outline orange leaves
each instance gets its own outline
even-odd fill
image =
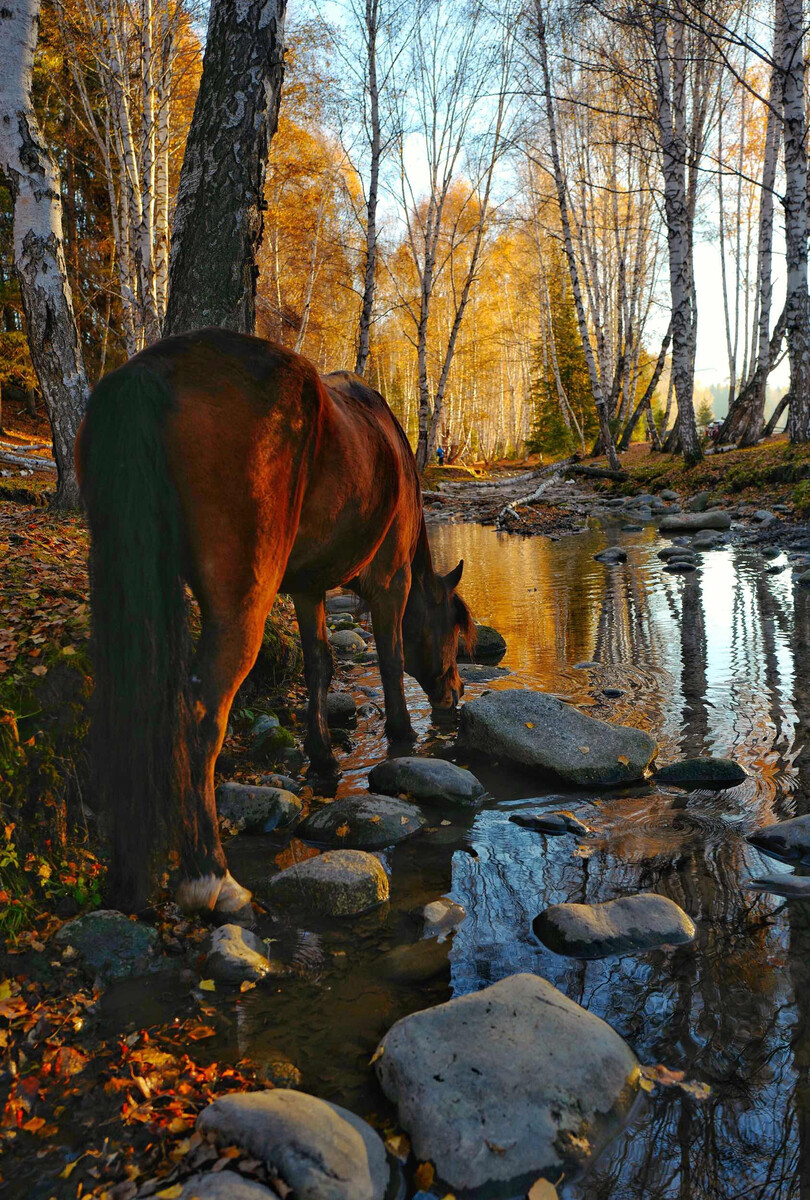
[[[711,1086],[701,1081],[685,1081],[685,1074],[683,1070],[671,1069],[661,1064],[642,1066],[640,1070],[640,1087],[647,1092],[653,1092],[656,1085],[667,1087],[677,1087],[697,1101],[707,1100],[711,1094]]]

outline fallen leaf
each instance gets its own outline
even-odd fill
[[[533,729],[535,726],[533,722],[526,722],[525,724],[526,728],[531,729]]]
[[[406,1162],[410,1154],[411,1147],[410,1142],[405,1134],[401,1133],[391,1135],[385,1140],[385,1144],[390,1153],[401,1162]]]
[[[711,1088],[709,1084],[701,1081],[696,1081],[692,1082],[684,1082],[679,1085],[681,1090],[693,1097],[695,1100],[702,1101],[708,1099],[711,1095]]]
[[[257,982],[248,980],[243,980],[240,985],[239,989],[241,993],[244,993],[255,988]]]
[[[580,746],[579,749],[581,753],[586,754],[590,753],[590,747],[588,746]]]
[[[33,1117],[23,1124],[22,1128],[31,1133],[36,1133],[45,1126],[46,1123],[43,1117]]]
[[[629,765],[629,758],[625,755],[619,755],[617,761],[625,766]]]
[[[527,1200],[558,1200],[558,1193],[556,1187],[547,1180],[540,1178],[532,1186],[529,1191]]]
[[[183,1187],[181,1184],[175,1184],[157,1193],[158,1200],[177,1200],[182,1195]]]
[[[214,1036],[216,1031],[211,1025],[198,1025],[185,1030],[185,1036],[194,1041],[202,1040]]]
[[[208,992],[214,992],[216,989],[215,981],[212,979],[204,979],[199,982],[199,989]]]
[[[427,1161],[419,1164],[414,1174],[414,1181],[417,1187],[422,1190],[427,1190],[432,1186],[435,1176],[435,1170],[433,1164]]]
[[[371,1065],[377,1061],[383,1055],[384,1051],[384,1045],[382,1042],[377,1048],[369,1061],[369,1065]]]
[[[350,828],[349,824],[344,822],[336,828],[336,836],[342,838],[346,837],[350,833]]]

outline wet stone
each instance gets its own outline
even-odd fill
[[[705,529],[719,531],[729,530],[731,524],[731,518],[728,513],[721,510],[712,510],[703,512],[689,512],[666,516],[661,521],[658,529],[662,532],[696,532]]]
[[[486,789],[471,772],[443,759],[415,756],[386,760],[374,767],[369,774],[369,788],[390,795],[407,795],[418,801],[479,808],[487,797]]]
[[[521,973],[482,990],[407,1016],[394,1025],[379,1045],[374,1066],[385,1094],[397,1105],[400,1123],[409,1135],[417,1159],[433,1163],[438,1178],[452,1190],[469,1190],[470,1195],[523,1195],[541,1174],[551,1177],[583,1169],[623,1125],[637,1092],[638,1063],[630,1047],[603,1021],[580,1007],[539,976]]]
[[[707,550],[718,549],[726,544],[725,538],[722,534],[712,530],[702,529],[694,537],[691,544],[694,549],[699,550]]]
[[[78,917],[64,925],[54,936],[54,941],[61,947],[73,946],[79,959],[89,973],[107,983],[146,973],[154,968],[158,936],[157,930],[141,922],[131,920],[116,910],[98,910]]]
[[[680,494],[676,491],[669,489],[664,489],[659,494],[661,499],[667,502],[677,502],[680,498]]]
[[[360,598],[354,595],[344,594],[338,594],[327,597],[325,604],[327,613],[351,613],[356,612],[359,608],[361,603]]]
[[[566,810],[534,814],[515,813],[508,819],[513,823],[539,833],[555,836],[566,835],[587,836],[592,832],[591,828],[581,821],[572,813]]]
[[[203,976],[231,983],[240,983],[246,980],[255,982],[269,975],[289,975],[289,967],[269,961],[266,954],[267,946],[257,935],[235,924],[226,924],[214,930],[209,937],[206,957],[203,968]]]
[[[533,920],[533,932],[546,947],[558,954],[581,959],[593,959],[632,953],[642,953],[662,946],[681,945],[691,942],[695,935],[695,924],[680,907],[668,898],[651,893],[628,896],[594,905],[566,903],[551,906]]]
[[[685,507],[688,512],[699,513],[705,512],[708,506],[710,499],[710,494],[707,490],[698,493],[686,501]]]
[[[460,663],[458,667],[458,671],[461,678],[465,683],[485,683],[512,674],[508,668],[493,665]]]
[[[499,662],[506,652],[507,647],[505,639],[498,631],[489,626],[476,624],[476,644],[474,652],[471,656],[464,647],[459,647],[458,662],[480,662],[495,663]]]
[[[627,552],[620,547],[609,547],[593,556],[595,561],[608,565],[620,564],[626,562],[627,558]]]
[[[780,861],[805,865],[810,865],[810,814],[766,826],[749,835],[746,840],[763,853]]]
[[[359,850],[339,849],[328,851],[320,855],[289,867],[270,879],[265,890],[268,899],[281,906],[298,907],[320,916],[335,917],[356,915],[378,906],[389,898],[388,877],[379,859],[372,854]]]
[[[425,982],[449,968],[448,947],[438,939],[429,938],[410,944],[400,945],[380,956],[378,963],[379,970],[386,978],[400,983],[409,984]]]
[[[668,764],[658,769],[655,773],[656,782],[694,789],[720,790],[737,786],[745,781],[747,777],[745,770],[737,763],[732,760],[723,758],[696,758]]]
[[[266,786],[291,792],[297,796],[303,789],[303,784],[289,776],[277,773],[273,773],[260,778],[259,783],[262,786]]]
[[[290,828],[300,815],[302,803],[299,797],[292,792],[278,787],[247,785],[236,782],[226,782],[216,789],[217,812],[220,818],[241,831],[268,833],[276,829]]]
[[[643,531],[643,525],[634,523],[626,523],[621,526],[622,532],[639,532]]]
[[[674,559],[666,563],[663,570],[672,574],[686,574],[694,572],[697,568],[697,564],[693,561],[676,560]]]
[[[797,876],[787,873],[765,876],[751,880],[747,886],[751,891],[765,892],[783,897],[787,899],[810,900],[810,877]]]
[[[609,687],[601,689],[601,694],[607,698],[612,699],[620,698],[625,694],[623,690],[618,688]]]
[[[329,692],[326,699],[326,710],[327,722],[330,727],[344,728],[356,725],[357,713],[357,707],[354,699],[350,694],[343,692]]]
[[[455,931],[466,918],[467,913],[463,906],[445,897],[426,904],[421,911],[423,921],[422,938],[435,938],[442,943],[449,935]]]
[[[271,1091],[227,1095],[218,1099],[200,1113],[196,1127],[202,1135],[213,1134],[220,1146],[237,1145],[265,1163],[271,1175],[277,1177],[300,1200],[384,1200],[389,1180],[389,1169],[384,1145],[376,1132],[356,1115],[343,1108],[297,1090],[275,1089]]]
[[[511,689],[491,693],[472,700],[461,709],[459,743],[463,749],[542,772],[579,786],[610,786],[641,779],[655,753],[657,743],[645,731],[625,726],[615,726],[591,717],[547,694],[525,690]]]
[[[243,1178],[238,1174],[227,1169],[221,1171],[195,1175],[183,1183],[181,1191],[177,1193],[177,1200],[277,1200],[277,1193],[271,1191],[257,1182]]]
[[[357,849],[380,849],[393,845],[417,834],[426,824],[418,808],[404,801],[385,795],[364,793],[333,801],[310,815],[297,830],[298,836],[316,843]]]
[[[366,650],[365,640],[355,630],[339,630],[329,635],[329,642],[338,655],[359,653]]]

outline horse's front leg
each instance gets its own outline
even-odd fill
[[[417,737],[411,724],[404,693],[404,663],[402,622],[410,586],[410,567],[403,567],[396,573],[388,587],[383,590],[373,592],[370,606],[386,709],[385,734],[393,741],[413,741]]]
[[[305,749],[315,774],[329,776],[338,773],[338,763],[332,751],[326,712],[326,698],[333,671],[333,658],[328,642],[324,599],[322,595],[297,595],[293,597],[303,650],[305,678],[308,690],[307,733],[305,741]]]

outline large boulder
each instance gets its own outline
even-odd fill
[[[172,1190],[172,1195],[177,1195],[178,1200],[277,1200],[277,1193],[272,1192],[257,1182],[243,1178],[231,1170],[223,1170],[216,1173],[212,1172],[193,1176],[184,1183],[179,1194]]]
[[[203,970],[204,976],[232,983],[240,983],[246,980],[255,982],[269,975],[277,976],[289,974],[291,970],[284,965],[269,960],[267,956],[267,945],[258,935],[236,924],[225,924],[210,933]]]
[[[731,525],[731,517],[727,512],[720,510],[710,510],[703,512],[685,512],[664,517],[659,524],[659,531],[664,532],[695,532],[699,530],[728,530]]]
[[[471,772],[443,759],[418,756],[407,756],[401,758],[385,760],[374,767],[369,774],[369,788],[390,795],[407,795],[418,801],[480,808],[487,796],[485,788]]]
[[[699,789],[720,790],[737,786],[746,780],[747,774],[743,768],[733,760],[722,758],[696,758],[668,764],[655,771],[655,782],[674,785],[690,789]]]
[[[461,708],[459,742],[461,748],[548,774],[576,786],[611,786],[641,780],[656,751],[656,743],[648,733],[632,727],[615,726],[591,717],[547,694],[525,690],[511,689],[489,693],[466,704]]]
[[[338,655],[347,655],[366,651],[366,641],[354,630],[342,629],[329,635],[329,643]]]
[[[540,1175],[552,1178],[583,1169],[625,1121],[637,1092],[640,1067],[631,1049],[605,1022],[580,1007],[539,976],[520,973],[481,991],[402,1018],[386,1034],[377,1050],[375,1068],[385,1094],[397,1104],[400,1123],[409,1134],[416,1157],[433,1163],[440,1179],[452,1189],[467,1190],[476,1195],[521,1196]]]
[[[810,813],[799,817],[776,823],[758,830],[747,837],[747,841],[763,853],[780,861],[810,866]]]
[[[339,849],[330,851],[287,868],[272,878],[267,885],[267,895],[272,902],[283,906],[298,907],[320,916],[348,916],[362,913],[386,901],[389,895],[388,877],[379,859],[372,854],[359,850]]]
[[[368,793],[346,797],[325,805],[306,819],[298,830],[298,836],[320,844],[359,849],[381,849],[395,844],[418,833],[425,825],[424,818],[415,806],[389,796]]]
[[[326,699],[326,711],[327,721],[330,728],[346,728],[355,725],[357,717],[357,706],[353,697],[345,692],[329,692]]]
[[[294,1090],[277,1089],[270,1091],[227,1095],[216,1100],[201,1112],[196,1129],[203,1135],[213,1135],[220,1146],[237,1145],[265,1163],[271,1175],[279,1179],[298,1200],[384,1200],[389,1180],[389,1169],[384,1145],[378,1134],[365,1122],[344,1108]]]
[[[56,933],[54,939],[62,948],[73,947],[80,962],[87,972],[107,983],[146,973],[155,966],[154,956],[158,941],[158,931],[145,924],[131,919],[116,910],[99,910],[72,919]]]
[[[458,662],[489,663],[497,663],[505,654],[507,647],[506,641],[500,633],[491,626],[476,624],[476,643],[474,652],[470,655],[466,649],[460,649],[458,655]]]
[[[666,945],[680,945],[693,941],[695,934],[694,923],[680,907],[668,898],[655,894],[638,894],[596,904],[563,903],[551,906],[533,920],[533,931],[542,943],[557,954],[583,959],[593,959],[623,954],[644,952]]]
[[[300,816],[302,805],[300,798],[291,792],[278,787],[249,785],[233,782],[228,782],[220,785],[216,790],[217,811],[220,818],[240,831],[264,832],[291,827]]]

